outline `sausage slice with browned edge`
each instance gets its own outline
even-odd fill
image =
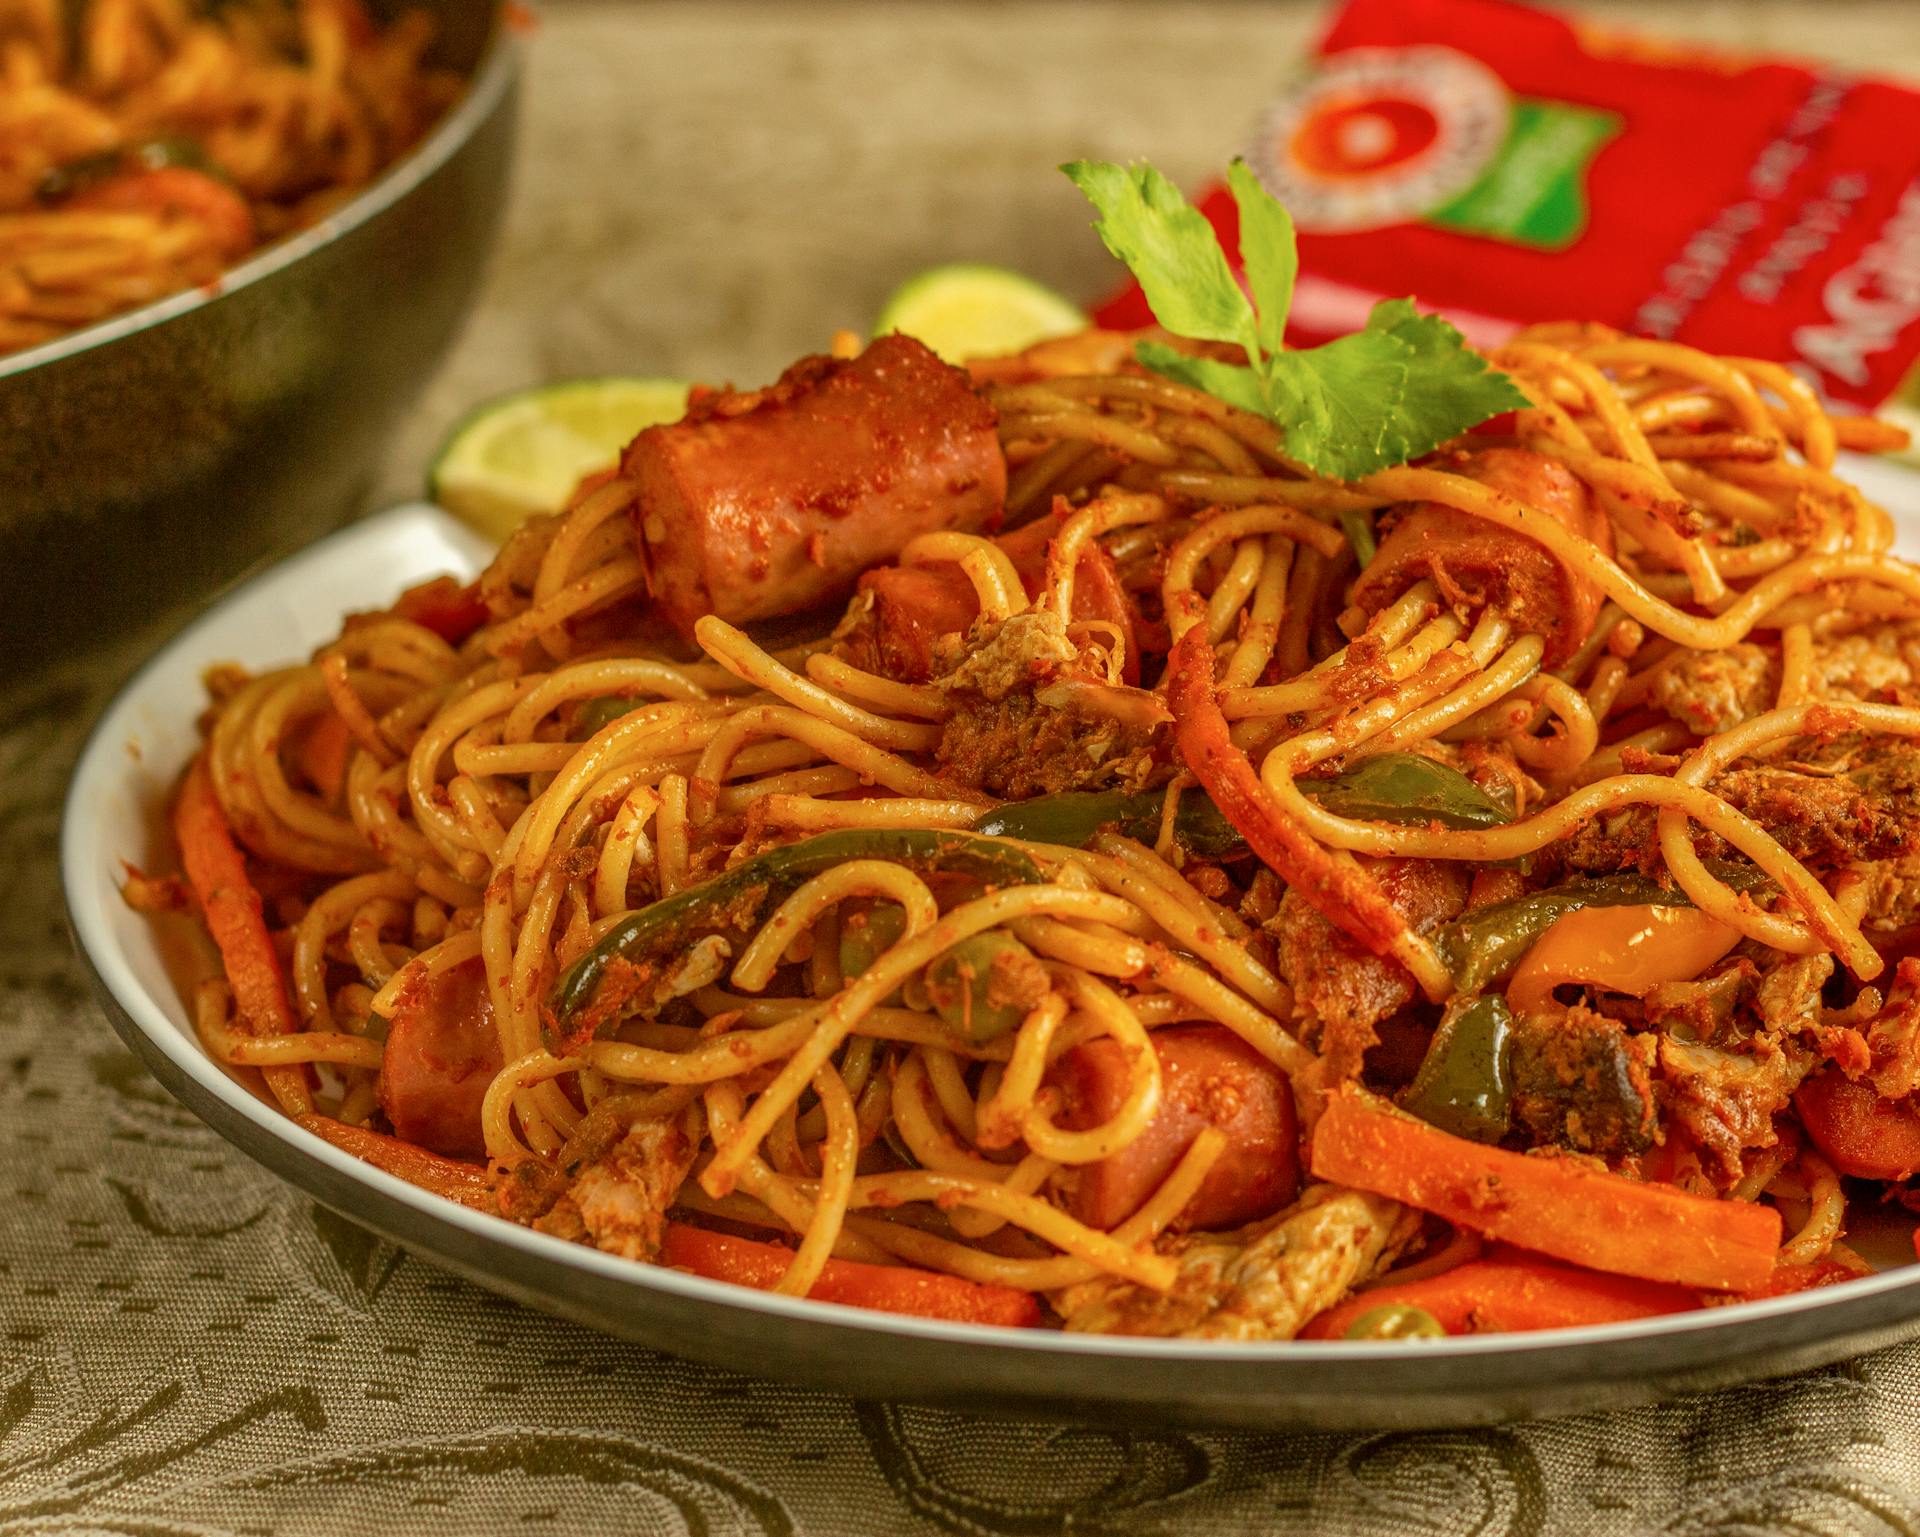
[[[380,1103],[397,1137],[451,1157],[478,1157],[486,1154],[481,1105],[503,1063],[483,963],[476,956],[405,985],[392,1008],[378,1086]]]
[[[705,613],[740,623],[798,612],[847,593],[864,569],[894,559],[905,542],[926,532],[983,529],[1003,508],[1007,474],[992,407],[976,393],[966,373],[942,362],[918,340],[896,333],[877,339],[853,360],[807,357],[763,391],[719,393],[697,399],[681,422],[647,428],[626,448],[621,471],[635,484],[634,524],[654,604],[684,636]]]
[[[1065,1177],[1069,1212],[1093,1228],[1108,1230],[1125,1220],[1157,1189],[1206,1125],[1222,1131],[1228,1146],[1180,1217],[1180,1226],[1201,1229],[1232,1228],[1271,1214],[1292,1201],[1299,1184],[1297,1125],[1291,1087],[1284,1072],[1223,1026],[1164,1027],[1150,1036],[1163,1076],[1162,1106],[1141,1135],[1122,1150]],[[1128,1048],[1108,1037],[1071,1048],[1055,1065],[1048,1078],[1064,1097],[1060,1124],[1068,1130],[1089,1130],[1110,1120],[1125,1099],[1129,1073]]]
[[[1562,664],[1589,637],[1605,596],[1585,574],[1565,564],[1543,545],[1467,513],[1435,503],[1416,503],[1398,513],[1370,565],[1352,587],[1351,601],[1370,614],[1388,605],[1423,577],[1432,579],[1446,601],[1502,610],[1512,618],[1515,634],[1539,633],[1545,642],[1544,667]],[[1613,548],[1610,522],[1573,472],[1552,459],[1526,449],[1493,446],[1435,466],[1469,476],[1573,531],[1610,556]]]

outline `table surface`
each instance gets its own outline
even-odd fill
[[[982,1422],[945,1412],[847,1401],[685,1365],[528,1312],[411,1260],[278,1186],[168,1100],[117,1043],[87,996],[64,933],[54,864],[60,793],[85,727],[117,680],[183,615],[162,614],[135,640],[0,687],[0,1185],[0,1530],[155,1533],[609,1531],[765,1534],[1308,1532],[1611,1533],[1911,1533],[1920,1522],[1920,1350],[1889,1351],[1825,1373],[1627,1412],[1458,1434],[1270,1437]],[[973,258],[1021,267],[1072,292],[1095,293],[1110,276],[1077,201],[1051,168],[1072,155],[1147,156],[1190,184],[1218,166],[1316,26],[1317,7],[1287,3],[660,3],[571,0],[546,8],[531,44],[525,148],[501,255],[471,326],[376,476],[382,501],[414,493],[434,443],[472,401],[536,379],[616,371],[759,381],[842,326],[861,327],[896,280],[937,261]],[[1642,0],[1588,6],[1597,16],[1920,78],[1920,32],[1912,0],[1706,0],[1684,7]]]

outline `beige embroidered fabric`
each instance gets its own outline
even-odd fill
[[[149,1081],[91,1004],[63,931],[55,866],[59,798],[84,728],[118,678],[185,615],[152,616],[145,634],[0,693],[0,1532],[177,1534],[631,1532],[715,1537],[1239,1533],[1886,1535],[1920,1530],[1920,1346],[1883,1353],[1841,1369],[1646,1409],[1471,1434],[1276,1437],[1048,1427],[846,1400],[674,1362],[520,1309],[430,1268],[311,1205],[241,1158]],[[1005,261],[1082,292],[1102,279],[1083,211],[1050,168],[1073,153],[1146,154],[1191,179],[1229,149],[1311,24],[1311,7],[1205,3],[1171,10],[1123,2],[992,6],[573,3],[550,7],[532,49],[529,140],[505,256],[467,339],[393,455],[383,489],[408,495],[444,425],[474,399],[534,377],[618,370],[758,379],[841,324],[860,325],[899,276],[950,256]],[[1646,0],[1589,8],[1738,42],[1790,46],[1920,75],[1909,3],[1735,4],[1677,10]]]

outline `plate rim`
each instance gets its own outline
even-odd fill
[[[1605,1360],[1628,1346],[1712,1342],[1696,1366],[1722,1366],[1787,1341],[1766,1338],[1768,1325],[1798,1324],[1799,1343],[1920,1321],[1920,1264],[1811,1291],[1641,1320],[1528,1333],[1472,1335],[1414,1342],[1169,1340],[1016,1329],[928,1320],[761,1292],[610,1255],[442,1200],[344,1153],[285,1118],[212,1060],[133,974],[105,925],[100,873],[115,859],[87,814],[96,796],[128,774],[140,703],[159,681],[206,664],[194,649],[238,607],[259,602],[318,567],[375,555],[386,543],[423,524],[480,554],[478,539],[439,507],[405,502],[336,531],[226,590],[159,646],[117,687],[89,729],[61,807],[58,861],[70,935],[115,1029],[150,1063],[156,1054],[180,1080],[161,1082],[194,1113],[285,1183],[486,1284],[529,1300],[510,1276],[477,1274],[427,1238],[449,1231],[484,1250],[505,1251],[537,1272],[573,1271],[642,1302],[650,1298],[821,1331],[822,1337],[893,1340],[972,1351],[995,1349],[1028,1358],[1221,1370],[1222,1378],[1355,1365],[1450,1377],[1463,1368],[1489,1369],[1498,1382],[1458,1386],[1513,1392],[1528,1379],[1528,1365],[1566,1357]],[[372,1193],[378,1211],[368,1218],[339,1197],[350,1186]],[[412,1236],[391,1232],[402,1215],[423,1224]],[[1808,1321],[1835,1314],[1835,1328],[1806,1331]],[[258,1137],[278,1145],[271,1161],[250,1144]],[[1920,515],[1920,478],[1906,492]],[[1281,1396],[1299,1393],[1301,1383],[1275,1383]],[[1912,1298],[1904,1308],[1886,1305],[1905,1294]]]

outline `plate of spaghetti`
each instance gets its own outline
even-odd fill
[[[614,468],[493,551],[432,507],[399,509],[340,533],[223,600],[147,665],[97,726],[66,808],[63,861],[74,931],[119,1028],[168,1087],[253,1155],[330,1205],[491,1287],[667,1349],[870,1394],[1271,1425],[1434,1424],[1591,1405],[1832,1359],[1914,1328],[1910,1177],[1920,1168],[1920,573],[1895,552],[1920,515],[1914,484],[1864,457],[1900,436],[1872,420],[1835,417],[1786,369],[1572,324],[1525,331],[1481,352],[1398,301],[1328,349],[1282,349],[1274,266],[1210,304],[1160,281],[1151,252],[1194,237],[1144,171],[1073,167],[1163,323],[1144,337],[1093,331],[954,367],[908,336],[845,337],[759,391],[696,390],[685,419],[640,432]],[[1235,168],[1245,230],[1276,216]]]

